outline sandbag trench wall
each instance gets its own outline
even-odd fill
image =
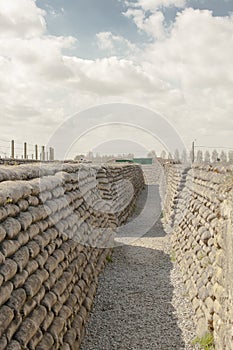
[[[208,333],[213,333],[216,350],[233,349],[233,228],[233,166],[203,165],[194,165],[191,169],[181,170],[181,166],[167,165],[167,196],[165,206],[165,221],[172,223],[172,257],[180,266],[190,299],[195,313],[197,325],[197,336],[202,337]]]
[[[35,349],[39,350],[54,349],[79,349],[84,333],[84,326],[91,308],[97,285],[97,278],[106,263],[106,258],[111,252],[110,248],[100,248],[107,244],[112,230],[126,220],[144,183],[141,169],[136,165],[89,167],[72,164],[52,164],[48,165],[23,165],[10,167],[0,166],[0,350]],[[129,179],[133,185],[134,193],[129,204],[128,191],[116,190],[116,186],[120,187],[122,179]],[[109,210],[110,205],[114,205],[114,211]]]

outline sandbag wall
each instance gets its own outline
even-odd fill
[[[176,213],[177,208],[177,204],[181,195],[182,190],[185,186],[187,174],[190,169],[190,167],[175,164],[167,163],[162,164],[164,168],[166,187],[166,192],[164,204],[163,217],[165,222],[173,225]]]
[[[233,170],[231,166],[207,165],[194,165],[188,172],[185,183],[178,185],[183,187],[177,195],[173,195],[173,209],[170,213],[170,217],[174,216],[172,242],[173,240],[173,255],[180,266],[195,313],[197,324],[197,334],[201,337],[208,332],[213,333],[216,349],[233,349],[233,336],[232,331],[233,327],[232,316],[233,294],[233,285],[232,281],[233,273],[233,232],[232,227],[233,197],[232,193],[233,181]],[[171,178],[171,184],[170,195],[175,192],[172,188],[177,185],[177,181]],[[170,168],[170,173],[177,171]]]
[[[98,184],[98,188],[100,193],[103,200],[107,202],[108,200],[112,203],[109,214],[110,218],[114,217],[116,226],[119,226],[125,222],[133,210],[138,195],[138,191],[144,187],[144,183],[142,170],[140,166],[133,166],[134,171],[132,171],[132,166],[109,166],[107,167],[103,166],[98,172],[97,176]]]
[[[51,164],[47,165],[25,165],[0,168],[0,349],[40,349],[79,349],[84,333],[84,326],[91,308],[97,285],[97,278],[104,265],[111,250],[107,248],[116,227],[127,218],[139,192],[144,184],[141,169],[135,165],[111,167],[88,167],[72,164]],[[114,186],[116,178],[129,180],[134,190],[130,203],[126,195],[117,189],[114,195]],[[101,182],[105,184],[108,191],[100,192]],[[117,207],[118,211],[111,209],[112,205]]]

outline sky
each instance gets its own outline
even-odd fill
[[[9,140],[16,139],[18,150],[26,140],[32,148],[35,143],[41,145],[49,143],[55,133],[68,119],[82,111],[101,105],[115,103],[137,105],[159,114],[170,124],[185,145],[189,149],[193,140],[199,145],[210,147],[233,147],[233,0],[65,0],[10,0],[0,2],[0,119],[1,123],[0,152],[8,152]],[[106,125],[102,133],[109,141],[117,137],[132,141],[132,131],[116,129]],[[135,140],[146,149],[158,147],[157,143],[145,144],[138,133]],[[81,153],[91,151],[87,136],[79,149]],[[108,120],[105,116],[97,116],[95,125],[101,125]],[[127,117],[130,124],[135,123],[135,115],[129,113]],[[94,147],[95,134],[92,132],[92,150]]]

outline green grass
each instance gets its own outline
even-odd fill
[[[5,204],[9,204],[13,202],[13,199],[9,197],[7,197]]]
[[[170,260],[173,262],[177,261],[176,260],[176,252],[174,251],[173,250],[170,254]]]
[[[114,262],[113,261],[112,256],[109,255],[106,257],[106,261],[110,263]]]
[[[214,348],[214,341],[213,334],[211,333],[207,333],[202,337],[200,338],[198,337],[193,340],[193,344],[199,344],[201,348],[201,349],[206,350],[213,350]]]

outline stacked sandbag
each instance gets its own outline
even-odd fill
[[[141,167],[135,165],[115,166],[107,165],[109,166],[102,167],[100,171],[99,170],[97,176],[98,184],[98,188],[104,201],[112,203],[109,214],[109,220],[114,224],[118,226],[125,222],[131,213],[134,208],[134,205],[138,195],[144,185],[144,181],[143,174]]]
[[[98,180],[96,176],[101,167],[86,167],[75,164],[59,164],[40,165],[24,165],[16,167],[0,167],[0,349],[78,349],[84,334],[84,326],[91,308],[97,285],[97,278],[106,262],[106,258],[112,250],[106,248],[116,226],[120,223],[115,212],[111,210],[111,204],[118,200],[111,190],[112,197],[104,201],[98,187]],[[134,181],[134,172],[138,176],[140,172],[135,167],[124,170],[124,166],[118,168],[118,177],[121,170],[136,185],[132,202],[128,204],[128,213],[140,189],[138,179]],[[108,181],[112,186],[114,182],[112,178]],[[110,177],[111,172],[104,168]]]
[[[165,223],[170,223],[171,226],[173,226],[176,214],[177,208],[177,204],[180,199],[181,193],[186,183],[187,174],[190,169],[189,167],[185,167],[182,165],[173,164],[169,163],[164,163],[164,169],[166,186],[166,193],[164,202],[163,217]]]
[[[232,199],[233,177],[233,171],[232,167],[224,167],[217,165],[195,165],[188,173],[185,185],[180,193],[178,201],[175,203],[176,207],[175,225],[172,238],[173,240],[173,255],[181,268],[188,292],[194,308],[197,321],[197,333],[201,336],[209,332],[213,332],[217,349],[231,348],[233,343],[229,338],[229,329],[232,328],[232,319],[230,322],[229,313],[233,303],[233,299],[231,296],[233,292],[233,284],[229,284],[229,270],[233,276],[233,269],[229,268],[232,263],[233,240],[232,237],[232,221],[233,203]]]

